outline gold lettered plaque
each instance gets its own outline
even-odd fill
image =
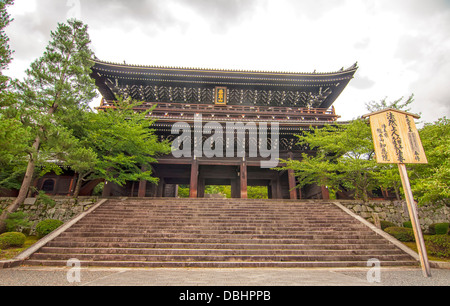
[[[227,105],[227,88],[225,87],[216,87],[215,90],[215,104],[218,105]]]
[[[421,118],[415,115],[393,109],[389,109],[364,116],[363,118],[370,117],[370,121],[375,149],[376,157],[378,163],[391,164],[426,164],[428,163],[418,131],[415,124],[414,120]]]

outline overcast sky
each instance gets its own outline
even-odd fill
[[[432,122],[444,116],[450,117],[450,0],[214,0],[15,0],[15,5],[9,9],[15,20],[7,30],[12,48],[15,52],[13,62],[6,73],[11,76],[21,78],[32,61],[41,56],[58,22],[63,22],[70,17],[77,17],[88,24],[92,43],[91,47],[99,59],[112,62],[148,65],[303,72],[330,72],[349,67],[357,61],[360,68],[355,78],[335,103],[336,110],[342,116],[341,120],[349,120],[366,114],[365,103],[371,101],[379,101],[387,96],[389,101],[415,94],[415,101],[411,112],[422,113],[422,121]]]

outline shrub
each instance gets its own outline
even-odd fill
[[[412,223],[411,221],[406,221],[408,222],[403,222],[403,227],[408,228],[413,228]]]
[[[8,232],[16,232],[20,231],[24,232],[25,230],[29,230],[31,226],[31,222],[29,221],[28,216],[26,213],[22,212],[15,212],[17,213],[13,213],[9,214],[5,222],[6,222],[6,227]]]
[[[429,231],[430,235],[444,235],[448,233],[449,231],[449,223],[434,223],[436,224],[431,224],[429,227]]]
[[[46,207],[50,207],[53,208],[56,204],[56,202],[49,196],[43,191],[39,191],[39,193],[37,197],[37,203],[42,204]]]
[[[438,257],[449,258],[450,258],[450,236],[448,235],[436,235],[434,236],[425,236],[425,240],[427,245],[427,250],[430,254]]]
[[[387,228],[392,227],[396,227],[397,225],[391,222],[387,221],[380,221],[381,229],[384,230]]]
[[[36,232],[39,238],[41,238],[49,234],[58,228],[63,224],[63,222],[59,220],[55,220],[50,219],[39,222],[36,228]]]
[[[399,227],[390,227],[385,229],[385,232],[391,235],[401,242],[414,242],[415,240],[414,234],[413,230],[409,228]]]
[[[0,236],[0,249],[4,249],[10,247],[21,247],[25,244],[26,237],[24,234],[16,232],[8,232],[1,235]]]

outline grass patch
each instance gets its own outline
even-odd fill
[[[4,250],[0,250],[0,260],[10,260],[17,256],[19,254],[24,251],[30,247],[39,240],[36,236],[28,236],[23,247],[19,248],[9,248]]]
[[[437,257],[430,254],[429,249],[430,249],[428,245],[427,246],[427,242],[425,239],[425,245],[427,249],[427,251],[428,259],[432,261],[437,261],[450,262],[450,258],[447,258]],[[416,242],[403,242],[403,244],[407,246],[409,248],[418,253],[417,245]],[[424,235],[424,238],[428,236],[430,235]]]

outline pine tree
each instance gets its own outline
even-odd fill
[[[76,20],[68,20],[67,23],[58,24],[56,31],[51,33],[51,40],[42,57],[36,60],[26,72],[27,76],[22,82],[16,82],[15,89],[18,103],[14,106],[21,111],[22,122],[33,128],[35,135],[34,140],[29,150],[28,163],[25,175],[17,198],[1,217],[0,222],[6,218],[8,213],[15,212],[24,201],[27,195],[34,176],[36,165],[40,157],[42,148],[50,145],[62,149],[73,144],[66,144],[73,141],[69,131],[57,122],[62,118],[66,118],[72,112],[85,109],[90,101],[96,96],[94,81],[89,76],[93,63],[91,59],[93,52],[89,49],[90,40],[86,25]]]
[[[12,52],[9,45],[9,39],[5,32],[5,28],[9,25],[12,20],[9,13],[7,11],[7,7],[13,4],[13,0],[0,0],[0,93],[4,91],[7,85],[8,79],[7,77],[3,75],[2,71],[9,65],[12,59]]]

